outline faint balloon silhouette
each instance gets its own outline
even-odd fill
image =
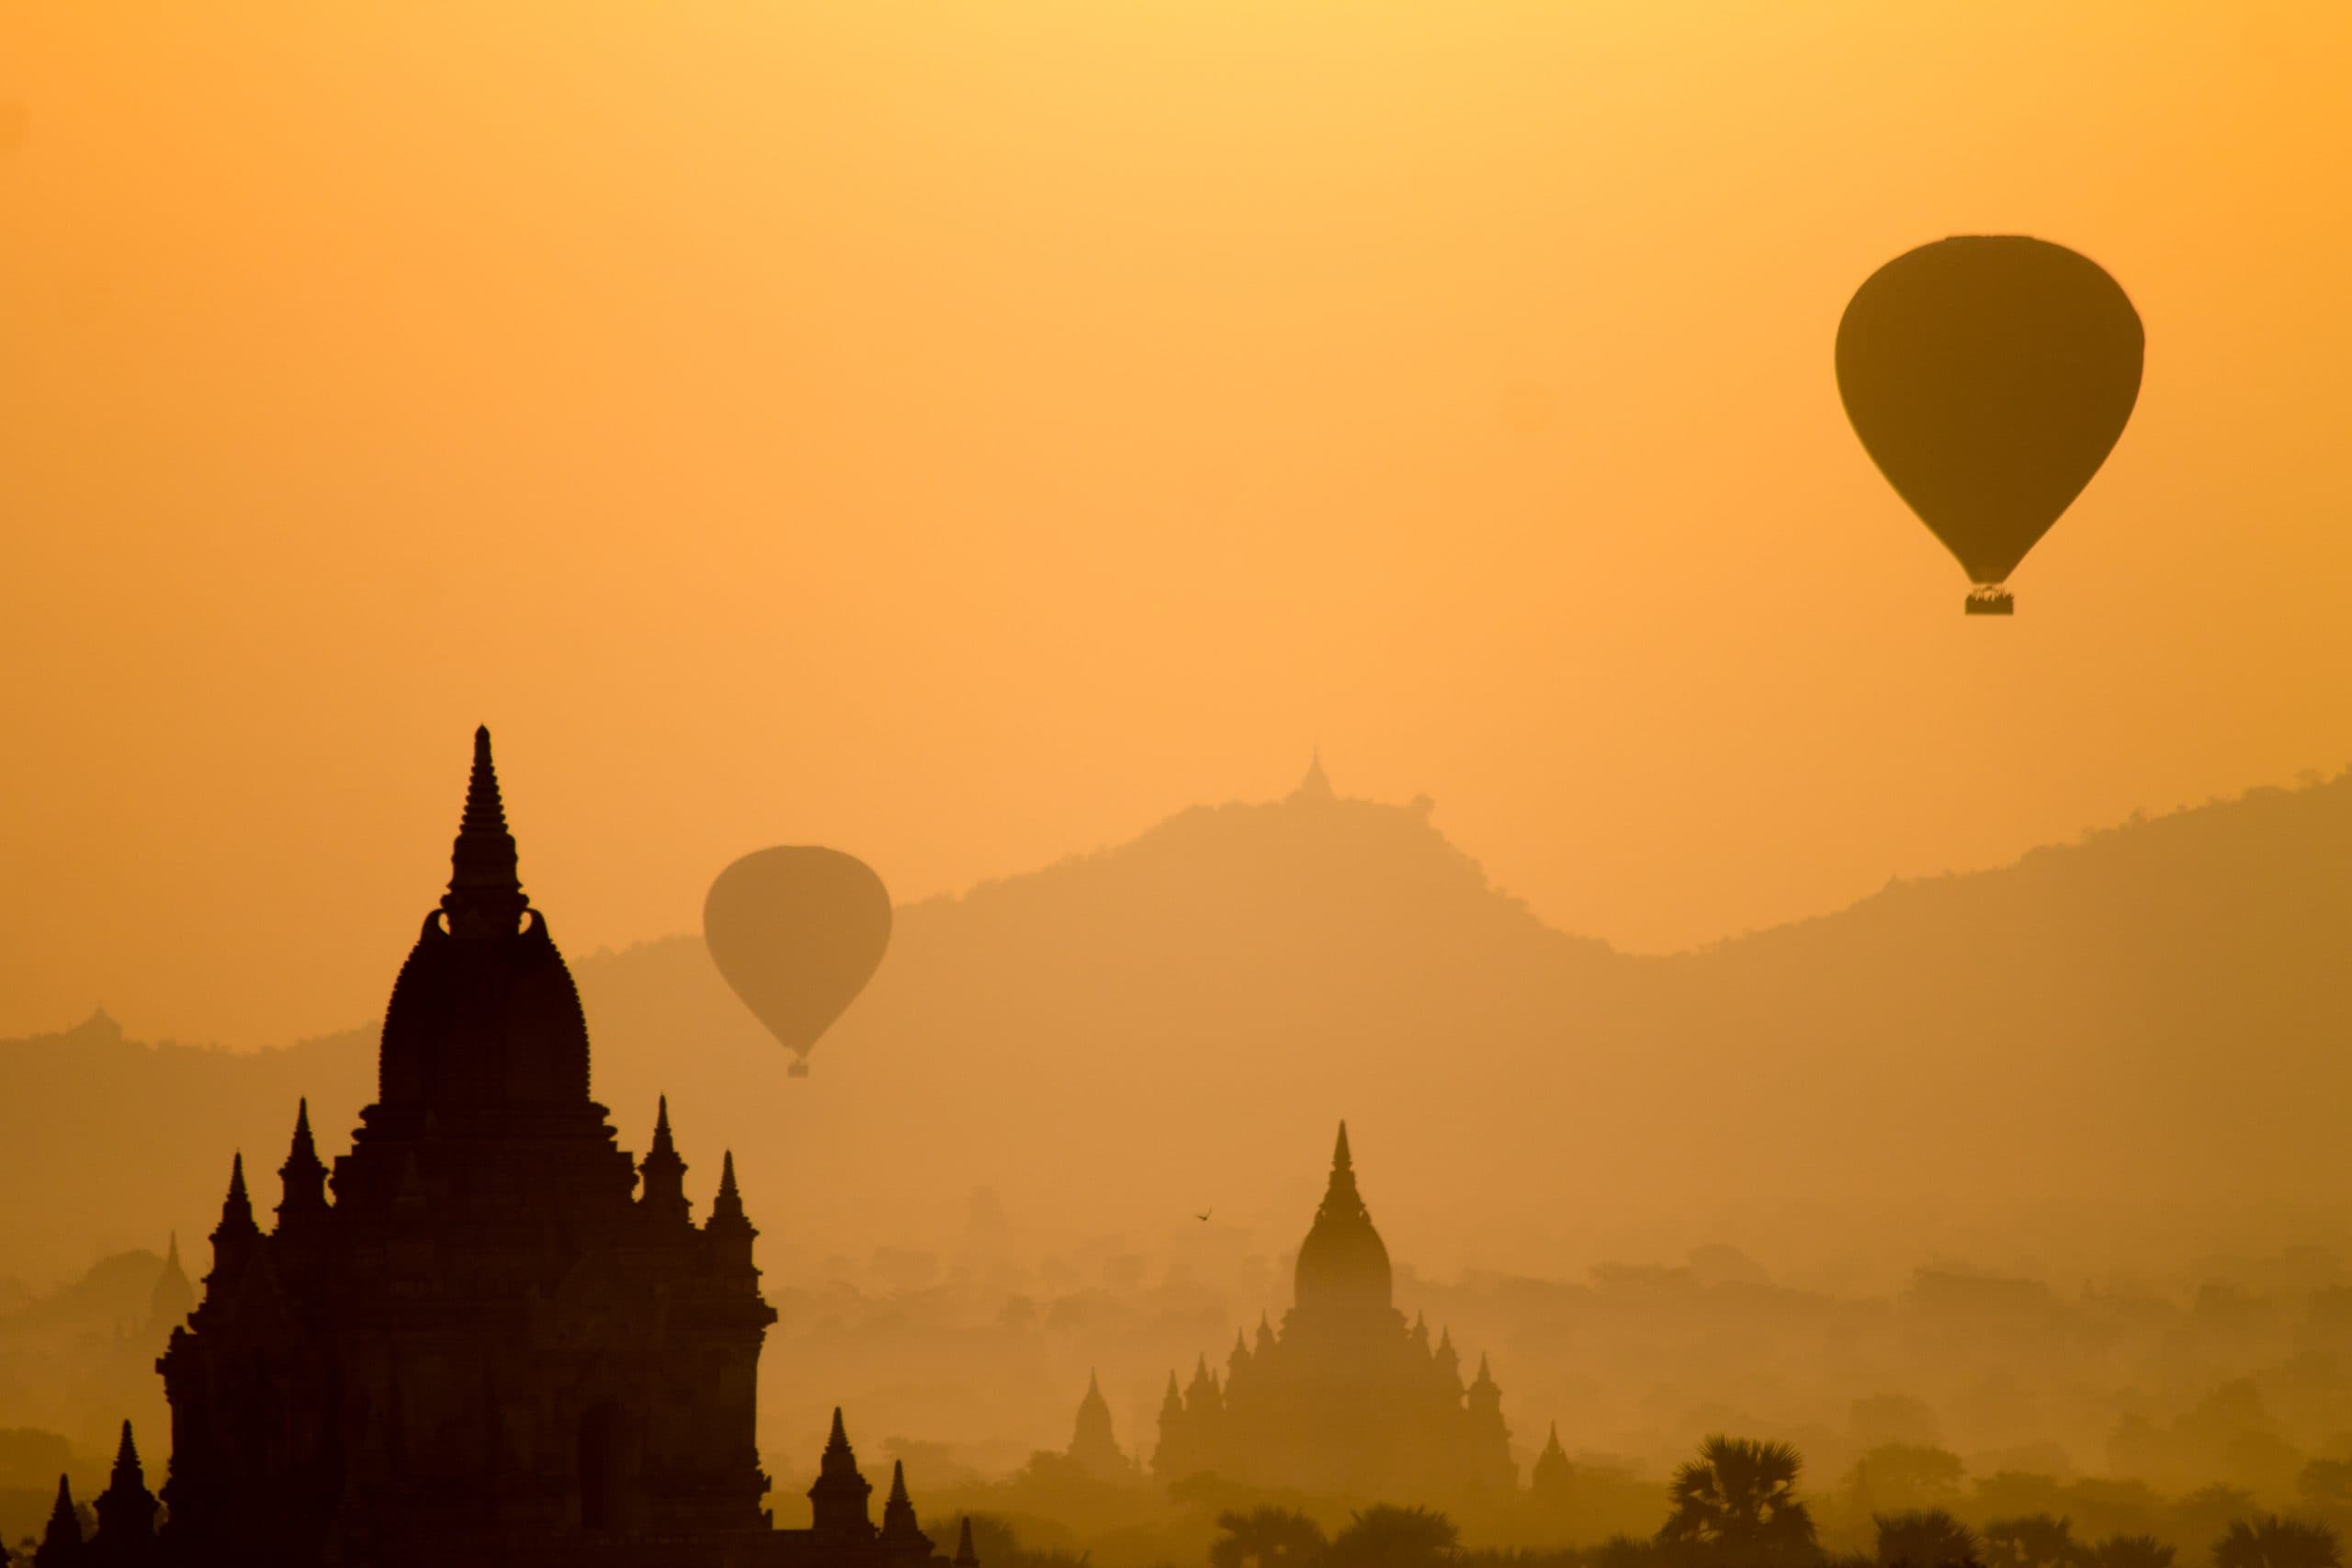
[[[1865,281],[1848,306],[1837,334],[1836,365],[1841,396],[1857,436],[1894,489],[1962,564],[1973,584],[1965,607],[1973,615],[2013,613],[2006,580],[2098,470],[2131,416],[2142,378],[2144,339],[2139,317],[2120,286],[2098,265],[2064,247],[2025,236],[1958,236],[1919,247],[1888,263]]]
[[[890,934],[892,909],[888,890],[871,869],[852,856],[819,846],[781,846],[755,852],[732,863],[713,881],[703,913],[707,948],[729,986],[780,1043],[796,1055],[789,1075],[806,1077],[808,1053],[865,987],[883,957]]]

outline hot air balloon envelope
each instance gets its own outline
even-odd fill
[[[1837,376],[1845,407],[1861,444],[1894,488],[1961,562],[1974,584],[1970,613],[2008,613],[2005,581],[2096,474],[2129,420],[2141,381],[2144,342],[2141,320],[2120,288],[2099,265],[2062,246],[2023,236],[1962,236],[1922,246],[1887,263],[1863,284],[1846,309],[1836,344]]]
[[[875,872],[852,856],[820,847],[784,846],[759,851],[732,863],[713,881],[704,912],[706,944],[718,970],[741,1000],[796,1057],[791,1073],[804,1077],[808,1051],[861,992],[881,961],[890,934],[892,910],[888,894]]]

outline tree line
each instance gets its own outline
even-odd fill
[[[1992,1518],[1974,1529],[1941,1507],[1874,1514],[1872,1551],[1842,1554],[1823,1548],[1812,1511],[1799,1492],[1802,1457],[1787,1443],[1713,1437],[1677,1472],[1669,1491],[1668,1517],[1650,1537],[1620,1536],[1590,1548],[1507,1551],[1465,1550],[1452,1518],[1432,1509],[1381,1505],[1355,1511],[1344,1527],[1328,1536],[1315,1519],[1295,1509],[1264,1507],[1222,1513],[1209,1568],[2197,1568],[2175,1562],[2176,1547],[2151,1535],[2125,1533],[2078,1540],[2069,1517],[2044,1513]],[[2211,1568],[2343,1568],[2337,1534],[2323,1523],[2250,1509],[2229,1522],[2210,1546]]]

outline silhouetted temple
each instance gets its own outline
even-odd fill
[[[1065,1456],[1082,1473],[1095,1480],[1118,1481],[1136,1479],[1138,1466],[1121,1449],[1115,1438],[1111,1410],[1095,1376],[1090,1372],[1089,1385],[1075,1417],[1073,1438]]]
[[[664,1103],[643,1161],[633,1162],[589,1091],[589,1039],[581,1003],[544,918],[524,897],[484,730],[480,731],[448,893],[427,919],[395,985],[381,1034],[379,1094],[331,1174],[299,1109],[272,1230],[257,1224],[240,1156],[233,1164],[202,1298],[159,1361],[173,1412],[173,1447],[161,1540],[129,1434],[82,1562],[505,1565],[624,1563],[650,1568],[926,1568],[940,1559],[896,1476],[878,1529],[837,1411],[806,1529],[772,1529],[754,1438],[756,1362],[774,1312],[762,1296],[749,1220],[727,1156],[707,1220],[695,1225]]]
[[[1394,1304],[1391,1261],[1357,1189],[1344,1122],[1340,1125],[1326,1194],[1296,1258],[1295,1302],[1277,1334],[1262,1316],[1253,1344],[1238,1334],[1221,1381],[1203,1356],[1185,1387],[1170,1372],[1153,1469],[1163,1483],[1204,1472],[1246,1483],[1372,1498],[1450,1499],[1515,1489],[1517,1480],[1497,1386],[1482,1359],[1475,1380],[1465,1387],[1449,1333],[1432,1348],[1424,1321],[1408,1325]]]

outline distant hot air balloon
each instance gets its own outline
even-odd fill
[[[858,996],[879,964],[888,944],[893,917],[889,896],[876,874],[860,861],[836,851],[809,845],[763,849],[732,863],[713,881],[703,915],[707,946],[717,966],[736,994],[782,1044],[797,1055],[789,1075],[806,1077],[808,1055],[817,1041]]]
[[[1847,307],[1836,341],[1837,375],[1845,407],[1861,444],[1894,488],[1960,561],[1974,584],[1965,606],[1970,615],[2011,614],[2007,578],[2096,474],[2129,420],[2141,381],[2144,342],[2140,318],[2119,285],[2099,265],[2062,246],[2023,236],[1961,236],[1921,246],[1889,262],[1865,282]]]

